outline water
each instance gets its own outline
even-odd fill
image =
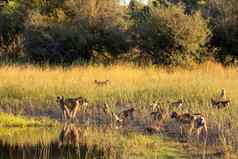
[[[194,153],[197,150],[193,149],[190,154],[185,148],[183,144],[169,140],[161,139],[158,135],[152,136],[148,136],[138,133],[128,132],[123,130],[113,129],[105,127],[95,127],[77,126],[73,124],[67,124],[61,127],[41,128],[21,128],[17,127],[13,128],[0,128],[0,159],[57,159],[61,158],[68,159],[125,159],[170,159],[177,158],[175,159],[190,158],[211,158],[211,156],[202,155]],[[221,155],[217,156],[213,155],[214,158],[222,158]]]

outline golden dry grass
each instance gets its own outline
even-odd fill
[[[42,111],[47,110],[60,111],[55,102],[56,96],[61,95],[68,97],[86,96],[89,99],[91,107],[98,103],[106,102],[113,106],[119,101],[123,103],[132,103],[142,110],[148,107],[153,100],[158,100],[163,102],[166,108],[167,104],[181,97],[185,102],[184,111],[204,114],[208,120],[209,130],[210,134],[214,131],[219,134],[220,141],[226,145],[232,145],[233,149],[238,149],[238,117],[237,115],[238,111],[238,72],[237,68],[225,68],[218,64],[209,62],[190,70],[186,70],[179,68],[172,70],[157,68],[152,66],[146,67],[139,67],[128,64],[107,66],[75,66],[65,69],[48,67],[42,68],[31,66],[4,66],[0,68],[0,108],[4,111],[20,114],[30,109],[34,111],[38,110]],[[231,104],[230,108],[222,110],[215,110],[211,107],[210,98],[218,94],[221,88],[225,89],[229,98],[231,99]],[[99,87],[94,84],[94,79],[101,80],[109,79],[111,82],[110,86]]]

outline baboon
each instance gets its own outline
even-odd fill
[[[65,99],[64,98],[63,96],[58,96],[57,98],[57,102],[60,106],[62,111],[62,119],[75,119],[76,116],[80,109],[80,106],[85,107],[87,107],[88,103],[87,99],[82,97],[73,98],[69,98]]]
[[[215,108],[219,108],[217,109],[228,107],[230,104],[230,100],[217,100],[211,99],[212,106]]]
[[[94,80],[94,83],[99,86],[101,86],[108,85],[110,82],[110,80],[104,80],[100,81],[98,80]]]
[[[200,134],[202,129],[204,129],[207,136],[207,127],[205,118],[200,114],[195,114],[185,113],[179,114],[176,112],[172,112],[171,114],[171,118],[175,118],[178,123],[179,123],[180,127],[180,134],[183,135],[183,127],[187,125],[189,128],[189,134],[191,135],[193,130],[196,129],[198,138]]]
[[[64,101],[64,97],[62,96],[58,96],[56,101],[59,105],[61,109],[62,113],[61,118],[61,120],[66,120],[70,118],[70,112],[67,106]]]
[[[175,102],[171,103],[172,106],[177,108],[181,108],[183,105],[183,101],[184,100],[180,99]]]
[[[105,115],[109,115],[112,122],[114,123],[115,122],[117,124],[121,124],[123,121],[123,119],[122,119],[115,113],[111,111],[109,105],[105,103],[103,107],[103,113],[104,111]]]
[[[127,118],[133,120],[134,118],[134,116],[135,108],[132,108],[124,110],[119,113],[119,116],[123,116],[121,117],[126,119]]]
[[[193,117],[194,115],[194,122],[193,127],[190,128],[190,135],[193,129],[196,129],[197,133],[197,136],[198,138],[201,132],[203,128],[204,130],[207,138],[207,124],[205,119],[202,115],[198,114],[194,114]]]

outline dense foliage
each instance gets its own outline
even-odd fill
[[[76,61],[91,62],[89,61],[111,62],[123,56],[130,60],[136,56],[149,58],[152,62],[159,64],[180,65],[203,61],[208,57],[217,59],[225,63],[236,62],[237,54],[238,50],[237,45],[238,38],[237,21],[238,14],[237,9],[238,2],[235,0],[229,0],[229,4],[222,0],[197,1],[189,0],[151,0],[146,6],[138,0],[131,0],[129,5],[124,5],[121,0],[61,0],[55,1],[33,0],[10,0],[7,2],[1,2],[0,11],[0,53],[1,61],[10,60],[16,61],[18,60],[36,63],[72,63]]]

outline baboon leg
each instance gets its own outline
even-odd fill
[[[63,119],[64,121],[67,120],[67,115],[65,109],[63,112]]]
[[[73,109],[72,114],[73,112],[72,116],[73,120],[74,120],[76,116],[79,109],[79,107],[77,106]]]
[[[183,136],[183,128],[184,127],[180,126],[180,135]]]
[[[197,131],[197,139],[199,140],[200,135],[201,131],[201,128],[198,128]]]
[[[63,112],[65,120],[72,118],[71,117],[69,109],[68,109],[66,105],[64,108],[64,111]]]
[[[131,120],[134,120],[133,112],[130,112],[130,116]]]
[[[205,137],[205,142],[207,142],[208,131],[207,128],[206,124],[204,125]]]

